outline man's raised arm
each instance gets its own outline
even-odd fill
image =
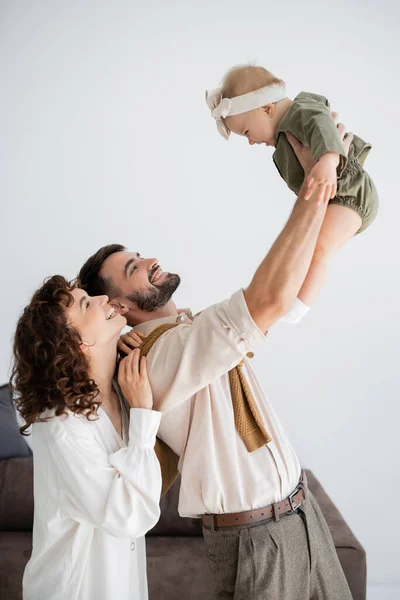
[[[244,293],[248,309],[253,319],[260,329],[264,332],[287,312],[292,306],[302,286],[309,269],[327,207],[327,203],[317,204],[319,190],[315,190],[309,200],[305,200],[306,185],[303,186],[290,216],[285,226],[256,272],[250,284]],[[286,134],[305,173],[305,180],[315,164],[309,147],[304,147],[292,134]],[[354,135],[345,133],[345,127],[342,123],[338,123],[338,113],[332,113],[332,118],[337,125],[338,133],[343,142],[344,151],[347,156]]]
[[[327,204],[316,205],[317,190],[309,200],[304,200],[305,190],[303,186],[289,218],[285,226],[261,264],[258,268],[250,284],[244,293],[246,302],[252,318],[262,331],[265,331],[287,312],[294,302],[308,272],[320,230],[325,216]]]

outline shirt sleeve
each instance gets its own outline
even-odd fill
[[[52,441],[50,451],[55,462],[59,478],[61,508],[73,519],[100,529],[116,537],[136,538],[142,536],[156,524],[160,516],[161,472],[159,463],[154,450],[155,439],[162,415],[156,411],[141,409],[130,409],[129,445],[112,454],[107,454],[91,433],[85,435],[86,428],[82,427],[76,434],[64,428]]]
[[[237,365],[245,355],[257,345],[266,342],[266,336],[256,324],[249,313],[242,288],[225,301],[209,307],[196,317],[191,325],[183,324],[167,331],[155,344],[148,354],[148,370],[153,392],[155,408],[165,413],[173,409]]]
[[[323,96],[319,101],[310,99],[306,102],[300,102],[293,110],[289,125],[286,129],[301,141],[303,145],[310,147],[313,158],[316,162],[327,152],[336,152],[341,158],[340,170],[342,170],[346,161],[346,156],[342,142],[338,133],[337,128],[332,118],[328,101],[322,102]]]

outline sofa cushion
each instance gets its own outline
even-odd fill
[[[0,461],[0,530],[5,531],[27,531],[32,530],[33,522],[33,458],[12,458]]]
[[[191,518],[183,518],[178,515],[178,504],[180,484],[180,476],[169,491],[162,499],[160,504],[161,514],[159,521],[153,529],[149,531],[147,535],[152,536],[202,536],[202,523],[201,519]]]
[[[11,392],[7,384],[0,386],[0,460],[13,457],[21,457],[23,458],[32,456],[32,452],[23,436],[20,434]]]
[[[149,595],[150,599],[174,600],[179,597],[185,600],[203,600],[212,598],[211,580],[202,537],[158,537],[154,536],[146,540],[147,568]]]

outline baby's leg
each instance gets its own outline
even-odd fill
[[[350,239],[355,235],[361,226],[362,222],[361,217],[353,210],[347,207],[335,204],[329,204],[327,210],[321,229],[311,264],[308,273],[298,296],[305,305],[310,306],[319,294],[325,282],[327,274],[328,262],[333,255]]]

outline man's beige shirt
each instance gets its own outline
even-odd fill
[[[256,509],[281,500],[289,495],[297,485],[301,469],[296,455],[271,404],[262,389],[247,360],[243,370],[266,427],[273,441],[252,453],[248,452],[235,427],[228,371],[240,362],[247,353],[266,341],[266,337],[253,320],[246,305],[243,290],[238,290],[231,298],[209,307],[192,321],[185,314],[145,322],[135,327],[146,335],[161,324],[179,322],[179,326],[169,330],[156,342],[147,357],[149,375],[154,397],[154,408],[163,413],[158,435],[180,456],[181,485],[179,503],[179,514],[184,517],[197,517],[205,513],[221,514]]]

